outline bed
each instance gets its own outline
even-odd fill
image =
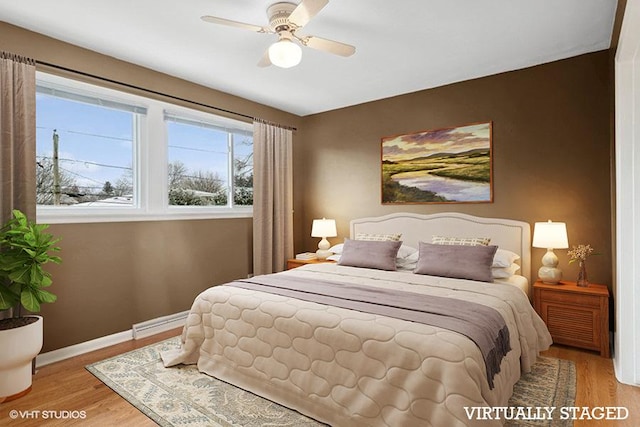
[[[530,279],[530,227],[526,222],[478,217],[456,213],[431,214],[394,213],[389,215],[353,220],[338,263],[315,264],[210,288],[196,297],[183,331],[181,348],[161,354],[165,365],[196,364],[201,371],[279,403],[325,423],[337,426],[411,426],[422,425],[449,426],[502,425],[498,420],[481,420],[468,415],[472,407],[505,406],[520,375],[530,370],[540,352],[552,344],[548,330],[531,306],[527,296]],[[466,246],[466,239],[485,238],[491,243],[469,245],[485,257],[490,250],[495,264],[498,249],[511,254],[518,274],[484,281],[414,272],[451,263],[446,259],[442,262],[426,262],[434,251],[444,250],[447,257]],[[395,244],[395,269],[365,268],[358,264],[363,258],[365,264]],[[415,258],[418,252],[418,267],[401,268],[400,254]],[[434,244],[435,237],[455,240],[449,249]],[[403,308],[386,302],[402,299]],[[394,235],[400,235],[401,243],[391,243]],[[452,263],[454,270],[466,260]],[[355,254],[360,261],[350,262]]]

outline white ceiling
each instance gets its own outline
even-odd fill
[[[277,1],[239,0],[0,0],[0,20],[108,55],[302,116],[548,62],[609,48],[617,0],[332,0],[300,33],[336,40],[356,46],[356,54],[346,58],[303,47],[302,64],[290,69],[255,66],[264,52],[278,37],[200,21],[201,15],[212,15],[258,25],[267,25],[266,7]]]

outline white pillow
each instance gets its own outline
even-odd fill
[[[340,254],[342,253],[344,244],[342,243],[335,245],[330,248],[329,247],[329,251],[335,254]]]
[[[405,270],[412,270],[416,268],[419,257],[419,251],[412,247],[406,245],[402,245],[398,253],[398,256],[396,260],[397,268]]]
[[[398,252],[397,258],[400,259],[405,259],[412,256],[413,255],[415,255],[416,261],[419,253],[418,249],[405,245],[401,245],[401,246]]]
[[[508,278],[514,275],[521,267],[515,263],[508,267],[492,267],[491,271],[493,279],[503,279]]]
[[[493,261],[492,267],[499,267],[506,268],[510,267],[516,261],[520,259],[520,256],[517,254],[508,250],[501,249],[499,248],[496,252]]]

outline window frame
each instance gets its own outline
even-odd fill
[[[95,207],[59,206],[37,205],[37,221],[53,224],[65,223],[114,222],[139,221],[230,218],[249,218],[253,216],[253,206],[233,206],[233,198],[227,206],[169,206],[168,201],[168,140],[165,122],[165,115],[192,118],[221,127],[244,132],[252,132],[252,124],[218,115],[214,113],[151,98],[47,73],[36,71],[36,80],[38,85],[86,95],[146,109],[146,116],[135,115],[136,119],[133,154],[134,176],[134,206]],[[229,175],[233,176],[233,163],[231,159]]]

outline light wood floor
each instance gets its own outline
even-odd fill
[[[43,367],[39,370],[34,378],[33,389],[29,394],[17,400],[0,404],[0,426],[114,426],[123,427],[156,426],[153,422],[102,383],[85,369],[85,365],[105,359],[179,334],[181,330],[175,330],[144,339],[123,343]],[[627,427],[640,426],[640,388],[618,383],[614,377],[612,361],[601,357],[596,354],[566,347],[554,346],[542,355],[573,360],[577,365],[577,391],[576,406],[587,406],[591,408],[602,406],[621,406],[629,409],[629,418],[621,421],[576,421],[574,427],[600,426]],[[59,411],[84,411],[86,418],[77,420],[63,419],[55,420],[38,418],[24,419],[26,418],[10,419],[11,410],[20,411],[57,411],[49,414],[66,414]]]
[[[615,377],[612,359],[604,358],[595,353],[562,346],[554,345],[541,355],[571,360],[576,364],[577,385],[576,406],[593,408],[598,407],[625,407],[630,414],[626,420],[609,421],[605,420],[575,420],[574,427],[600,426],[615,427],[635,427],[640,426],[640,387],[635,387],[618,382]]]

